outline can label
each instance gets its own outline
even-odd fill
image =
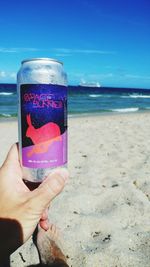
[[[21,116],[22,145],[22,166],[30,168],[44,168],[57,167],[63,165],[67,162],[67,88],[66,86],[47,84],[24,84],[20,86]]]

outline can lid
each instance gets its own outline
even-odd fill
[[[26,62],[33,61],[49,61],[56,62],[63,65],[64,64],[60,61],[56,59],[48,58],[33,58],[29,59],[26,59],[21,62],[21,64],[22,64]]]

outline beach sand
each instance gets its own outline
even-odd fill
[[[134,114],[128,114],[96,116],[69,118],[69,160],[70,180],[65,189],[53,202],[50,209],[49,214],[50,221],[58,226],[61,230],[62,236],[62,244],[70,266],[75,267],[150,267],[150,158],[150,113],[138,113]],[[24,267],[38,262],[37,252],[31,240],[30,240],[11,256],[11,267]],[[11,144],[17,140],[17,122],[0,122],[0,138],[1,142],[0,161],[2,162]]]

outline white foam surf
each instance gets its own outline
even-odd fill
[[[6,95],[4,96],[13,95],[13,93],[11,92],[0,92],[0,95]]]
[[[121,113],[130,112],[135,112],[139,110],[139,108],[123,108],[121,109],[112,109],[113,112],[123,112]]]

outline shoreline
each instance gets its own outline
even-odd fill
[[[97,113],[99,112],[87,113],[80,113],[72,114],[68,114],[68,121],[69,119],[80,118],[84,118],[91,117],[89,118],[96,117],[100,117],[119,116],[130,115],[128,116],[132,115],[137,114],[135,115],[140,114],[146,114],[150,113],[150,110],[139,110],[141,111],[127,112],[103,112]],[[0,117],[0,123],[5,122],[16,122],[18,121],[18,117]]]

